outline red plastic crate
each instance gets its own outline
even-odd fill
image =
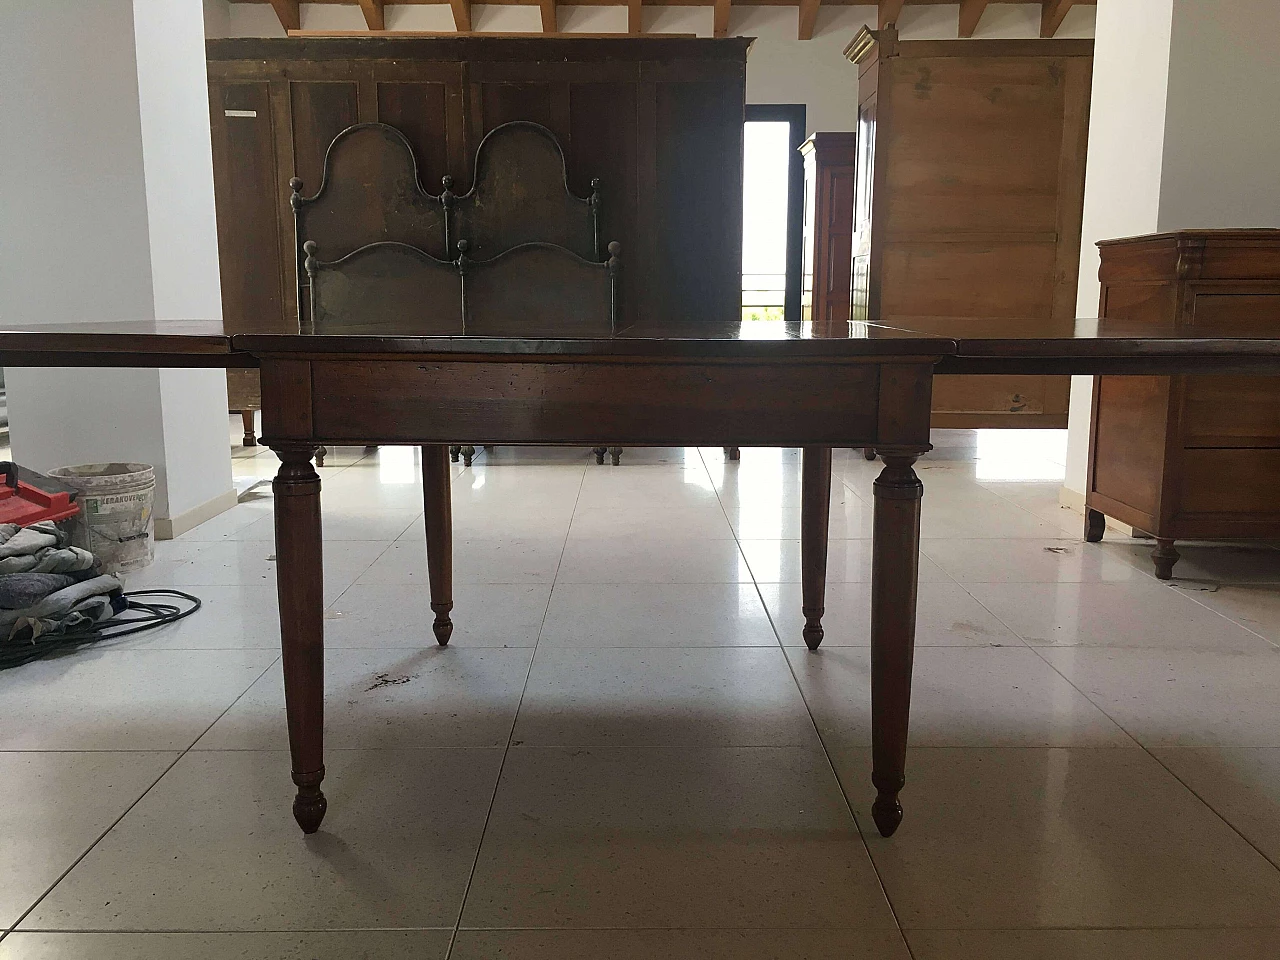
[[[47,520],[59,521],[75,515],[79,512],[79,505],[74,502],[75,491],[54,479],[42,476],[13,464],[0,464],[0,523],[11,523],[24,526]]]

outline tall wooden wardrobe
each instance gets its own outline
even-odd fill
[[[804,158],[805,187],[803,320],[812,320],[821,330],[843,327],[850,318],[851,251],[856,155],[856,132],[816,132],[799,147]]]
[[[1075,314],[1093,45],[1092,40],[979,40],[899,41],[892,25],[878,31],[862,30],[845,51],[858,68],[859,123],[852,301],[853,318],[905,319],[912,316],[953,317],[950,328],[962,333],[966,317],[1022,318],[1028,327]],[[933,424],[942,427],[1067,426],[1068,377],[942,377],[935,378]]]
[[[415,149],[420,182],[435,194],[448,174],[458,195],[470,189],[475,149],[486,132],[510,120],[531,120],[548,127],[566,150],[569,188],[580,197],[592,193],[592,179],[600,180],[602,240],[622,243],[621,322],[676,319],[733,320],[741,314],[742,163],[746,54],[751,40],[653,37],[529,38],[458,36],[210,40],[207,55],[224,311],[227,329],[237,332],[287,328],[297,320],[296,258],[288,182],[296,174],[308,196],[318,191],[325,152],[336,133],[357,122],[379,121],[398,127]]]

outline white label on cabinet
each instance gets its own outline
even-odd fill
[[[257,118],[257,110],[240,110],[228,109],[223,111],[226,117],[249,118]]]

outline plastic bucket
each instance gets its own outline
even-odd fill
[[[154,529],[153,508],[155,477],[153,466],[139,463],[105,463],[62,467],[53,470],[48,474],[79,490],[80,513],[64,522],[73,544],[88,550],[96,556],[104,573],[124,574],[146,567],[154,558]]]

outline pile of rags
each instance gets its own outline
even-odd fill
[[[101,574],[94,556],[89,552],[69,544],[69,537],[51,521],[43,521],[24,527],[13,524],[0,524],[0,643],[29,643],[47,633],[64,633],[109,619],[127,608],[122,584],[116,577]]]

